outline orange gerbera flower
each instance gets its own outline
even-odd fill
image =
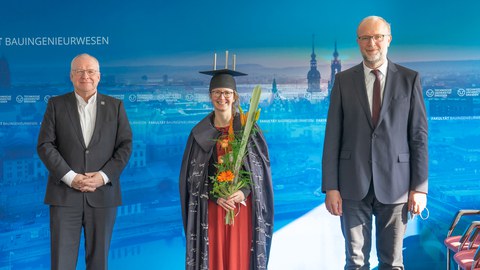
[[[228,170],[226,171],[220,172],[217,177],[218,181],[221,182],[232,182],[234,180],[235,176],[232,172],[233,171]]]

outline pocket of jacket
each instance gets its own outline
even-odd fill
[[[409,100],[409,97],[407,96],[401,96],[397,97],[393,97],[392,99],[392,102],[400,103],[401,102],[405,102]]]

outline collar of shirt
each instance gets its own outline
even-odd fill
[[[87,102],[79,95],[75,92],[74,91],[77,102],[77,105],[85,107],[86,106],[91,104],[95,104],[97,96],[97,93],[96,93],[88,99],[88,102]]]
[[[388,60],[387,60],[379,67],[376,69],[379,70],[381,72],[382,76],[381,75],[382,80],[384,79],[387,72],[388,66]],[[372,69],[366,66],[364,62],[363,64],[365,77],[366,79],[370,77],[371,75],[371,78],[375,78],[375,75],[370,72],[374,69]]]

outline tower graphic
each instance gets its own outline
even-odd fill
[[[335,47],[333,55],[334,59],[332,59],[331,64],[331,76],[330,80],[328,84],[328,88],[329,90],[332,89],[334,83],[335,77],[336,74],[341,71],[341,60],[338,59],[339,53],[338,55],[337,47],[337,43],[335,40]]]
[[[272,93],[276,98],[279,95],[276,81],[276,80],[275,76],[273,79],[272,86]]]
[[[321,77],[320,73],[317,69],[317,65],[316,56],[314,49],[314,35],[312,35],[312,51],[310,63],[310,70],[307,75],[308,86],[307,91],[308,92],[312,93],[313,92],[319,92],[321,91],[320,86],[320,81]]]

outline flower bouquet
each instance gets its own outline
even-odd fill
[[[242,130],[235,134],[233,127],[233,116],[231,120],[228,134],[225,138],[221,138],[219,142],[225,153],[214,166],[218,169],[216,175],[212,176],[213,186],[212,194],[218,197],[227,198],[239,190],[249,185],[250,181],[250,173],[241,169],[243,159],[245,156],[247,143],[252,133],[254,123],[258,120],[260,112],[258,108],[261,92],[261,86],[256,86],[253,91],[250,103],[249,111],[245,114],[239,105],[239,107]],[[233,209],[226,212],[225,220],[225,224],[230,225],[234,225],[235,214]]]

